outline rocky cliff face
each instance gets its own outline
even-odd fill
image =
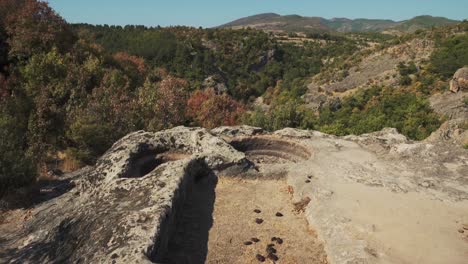
[[[196,187],[208,183],[203,179],[221,177],[246,177],[260,180],[265,177],[273,176],[287,181],[294,200],[302,203],[307,221],[323,243],[330,263],[413,263],[418,261],[426,263],[464,263],[468,257],[466,250],[468,239],[463,225],[468,223],[468,151],[453,143],[455,136],[466,132],[454,132],[450,126],[443,128],[425,142],[411,142],[394,129],[385,129],[379,132],[360,136],[337,137],[314,131],[287,129],[268,133],[259,128],[245,127],[223,127],[212,130],[180,127],[156,133],[135,132],[119,140],[94,166],[67,175],[61,180],[68,185],[53,198],[35,206],[16,228],[6,228],[0,224],[0,258],[2,263],[56,263],[60,262],[87,263],[164,263],[172,238],[180,231],[175,223],[182,217],[183,205]],[[206,258],[199,249],[196,263],[203,263]],[[205,248],[209,237],[195,243]]]
[[[456,93],[461,90],[463,91],[467,91],[468,89],[468,67],[464,67],[456,71],[451,81],[450,82],[450,91]]]

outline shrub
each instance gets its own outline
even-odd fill
[[[254,126],[258,126],[271,131],[278,130],[287,127],[309,129],[313,129],[316,121],[313,112],[303,105],[301,100],[297,99],[291,95],[292,93],[284,92],[274,100],[268,112],[258,108],[244,116],[244,123]]]
[[[24,139],[25,129],[19,123],[15,117],[4,111],[0,111],[0,193],[0,197],[7,192],[17,188],[29,185],[35,181],[36,175],[35,164],[26,152],[25,147],[25,137]]]
[[[418,72],[418,68],[417,67],[414,63],[415,62],[410,62],[408,65],[402,62],[401,61],[397,67],[401,76],[407,76],[412,74],[416,74]]]
[[[412,79],[408,76],[401,76],[399,83],[399,84],[403,86],[407,86],[411,84],[412,83]]]
[[[188,84],[185,80],[168,75],[159,76],[156,72],[148,76],[143,86],[137,89],[137,100],[134,106],[137,113],[134,119],[138,119],[139,127],[151,131],[156,131],[171,128],[175,126],[184,124],[186,120],[185,114],[188,94],[187,89]]]
[[[188,102],[187,116],[191,117],[195,122],[195,124],[208,128],[212,128],[220,126],[228,126],[237,125],[245,110],[243,105],[236,101],[226,94],[219,95],[212,89],[208,89],[204,90],[198,90],[193,93],[189,99]]]
[[[67,153],[82,164],[86,164],[90,165],[94,163],[98,157],[104,153],[107,149],[111,147],[115,140],[113,129],[111,125],[99,119],[91,113],[81,112],[70,126],[67,135],[68,139],[72,142],[72,146],[67,149]]]
[[[430,68],[432,72],[440,75],[445,78],[449,78],[460,68],[468,65],[468,35],[465,34],[453,36],[439,43],[438,42],[438,47],[433,53],[430,59],[431,64]]]
[[[326,108],[321,111],[319,121],[320,129],[325,132],[339,135],[367,133],[380,130],[386,127],[392,127],[397,128],[399,132],[407,136],[412,139],[421,140],[427,137],[441,125],[441,120],[439,116],[433,112],[427,100],[423,97],[414,93],[404,91],[400,91],[389,88],[374,87],[369,89],[360,91],[354,95],[344,99],[339,109]]]

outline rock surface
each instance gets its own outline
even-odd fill
[[[449,119],[458,119],[462,118],[463,119],[468,120],[468,106],[465,102],[465,100],[468,100],[468,90],[466,91],[461,91],[457,93],[453,93],[448,91],[444,93],[436,94],[430,97],[430,103],[435,112]]]
[[[464,67],[456,71],[451,81],[450,82],[450,91],[454,93],[456,93],[460,91],[461,90],[467,91],[468,89],[468,67]]]
[[[210,174],[212,170],[234,165],[246,166],[245,155],[236,151],[224,141],[211,135],[207,130],[178,127],[167,131],[151,133],[141,131],[130,134],[115,143],[111,149],[99,159],[95,167],[83,170],[68,177],[75,187],[69,192],[39,205],[34,211],[34,215],[17,234],[2,233],[1,238],[0,259],[8,263],[58,263],[66,261],[72,263],[148,263],[159,260],[166,250],[169,237],[173,231],[171,229],[181,207],[181,203],[195,180]]]
[[[468,119],[462,118],[451,120],[444,123],[437,131],[433,132],[429,138],[425,141],[432,142],[449,142],[463,146],[463,147],[468,146]]]
[[[35,206],[19,228],[0,228],[0,262],[15,263],[73,262],[82,263],[141,263],[162,262],[168,249],[169,238],[175,233],[174,222],[180,217],[181,205],[192,189],[194,182],[213,174],[219,177],[243,176],[258,180],[271,175],[287,180],[289,192],[305,214],[311,228],[323,242],[330,263],[466,263],[468,242],[467,232],[460,233],[468,223],[468,151],[456,144],[457,138],[465,132],[455,132],[453,123],[448,123],[426,141],[412,142],[392,128],[359,136],[338,137],[317,132],[289,128],[271,133],[252,127],[223,127],[208,131],[204,129],[179,127],[157,133],[135,132],[121,139],[92,167],[64,176],[71,184],[71,190]]]
[[[227,93],[228,90],[226,85],[222,78],[218,76],[208,76],[203,82],[203,84],[202,84],[204,88],[210,88],[214,89],[217,94],[222,94]]]
[[[306,197],[312,198],[306,210],[308,221],[324,242],[329,261],[335,263],[464,263],[468,256],[466,238],[457,234],[457,230],[468,221],[468,151],[447,141],[429,142],[411,142],[391,128],[380,132],[359,136],[350,136],[341,138],[310,132],[311,136],[309,140],[304,140],[303,131],[291,133],[290,138],[300,135],[298,140],[303,144],[309,146],[313,153],[311,160],[295,164],[288,174],[288,180],[298,201]],[[304,184],[304,179],[311,176],[311,184]]]

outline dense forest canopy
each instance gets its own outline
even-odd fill
[[[357,50],[358,42],[343,38],[334,45],[326,46],[311,42],[301,47],[290,44],[279,44],[271,34],[251,29],[238,30],[200,29],[183,27],[161,28],[149,28],[142,26],[95,26],[82,24],[72,25],[78,35],[86,37],[90,42],[99,44],[106,53],[113,54],[117,52],[123,52],[143,58],[150,67],[160,67],[165,69],[171,74],[190,81],[192,90],[199,89],[203,81],[209,76],[215,76],[227,85],[229,94],[238,100],[245,101],[262,95],[268,87],[273,87],[279,79],[286,81],[289,87],[293,85],[295,80],[310,76],[319,72],[322,65],[322,58],[350,55]]]
[[[423,93],[409,89],[398,91],[375,87],[344,99],[339,108],[324,107],[318,115],[305,106],[302,97],[306,91],[306,79],[325,68],[324,62],[333,59],[336,65],[346,60],[370,41],[384,46],[397,40],[393,37],[376,33],[346,35],[312,34],[306,37],[313,40],[300,45],[284,42],[273,34],[255,30],[199,29],[186,27],[152,28],[141,26],[97,26],[82,24],[70,25],[49,7],[46,2],[31,0],[1,0],[0,5],[0,138],[0,195],[12,187],[23,186],[35,180],[37,174],[47,170],[47,165],[59,155],[74,163],[74,168],[87,164],[93,164],[116,140],[130,132],[138,130],[156,131],[180,125],[211,127],[244,123],[261,126],[272,130],[289,126],[321,130],[339,135],[370,132],[392,125],[412,139],[424,139],[440,125],[440,118],[432,112]],[[467,35],[440,40],[438,50],[431,59],[433,75],[447,78],[456,67],[467,64]],[[261,95],[269,105],[268,109],[256,108],[254,102]],[[446,68],[455,56],[457,63]]]

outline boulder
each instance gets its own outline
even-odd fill
[[[213,88],[217,94],[222,94],[227,93],[227,87],[224,81],[223,82],[219,76],[214,76],[214,75],[206,78],[202,84],[204,88]]]
[[[432,133],[426,140],[428,142],[452,142],[459,145],[464,146],[468,146],[468,120],[461,118],[455,119],[447,121],[443,124],[442,124],[440,128]]]
[[[450,82],[450,90],[451,92],[456,93],[460,91],[461,90],[468,90],[468,67],[465,67],[458,70],[457,70],[452,79]]]

